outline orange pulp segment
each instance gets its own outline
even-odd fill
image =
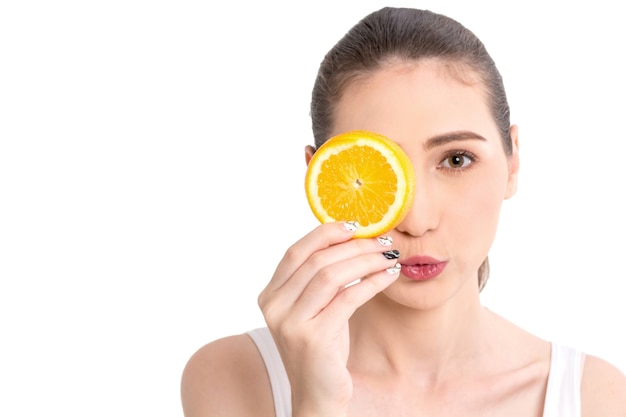
[[[355,237],[371,237],[378,236],[392,229],[400,223],[407,214],[415,194],[415,179],[411,161],[399,145],[381,134],[363,130],[353,130],[336,135],[325,142],[313,155],[308,165],[305,180],[305,189],[308,202],[316,218],[323,223],[338,221],[356,221],[360,226],[355,233]]]

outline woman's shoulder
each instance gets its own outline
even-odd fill
[[[181,379],[181,399],[185,417],[212,415],[254,416],[273,415],[273,406],[271,389],[265,365],[252,339],[246,333],[220,338],[201,347],[189,359],[183,371]]]
[[[603,359],[593,355],[586,355],[584,365],[581,386],[581,395],[582,417],[591,416],[622,417],[626,416],[626,375],[614,365]]]

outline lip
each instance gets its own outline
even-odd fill
[[[441,274],[447,265],[447,261],[443,261],[427,256],[416,256],[407,259],[401,262],[401,274],[408,278],[415,281],[423,281],[432,279]]]

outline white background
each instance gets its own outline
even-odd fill
[[[231,2],[212,6],[206,1],[15,1],[2,2],[0,17],[0,416],[181,416],[178,381],[186,361],[195,350],[213,339],[264,325],[255,300],[287,247],[315,225],[303,193],[304,146],[312,142],[308,113],[311,88],[319,61],[336,40],[362,16],[388,3],[379,1]],[[522,168],[518,194],[504,205],[501,228],[491,254],[492,276],[482,296],[486,306],[542,337],[579,347],[626,369],[624,267],[626,231],[624,193],[626,68],[621,58],[626,31],[617,3],[601,1],[575,3],[470,1],[393,1],[389,4],[428,8],[457,18],[482,38],[501,69],[509,94],[513,120],[520,125]]]

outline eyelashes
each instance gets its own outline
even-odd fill
[[[463,172],[471,168],[479,161],[476,155],[468,151],[464,150],[451,150],[446,153],[441,161],[438,166],[438,168],[444,170],[457,173]]]

